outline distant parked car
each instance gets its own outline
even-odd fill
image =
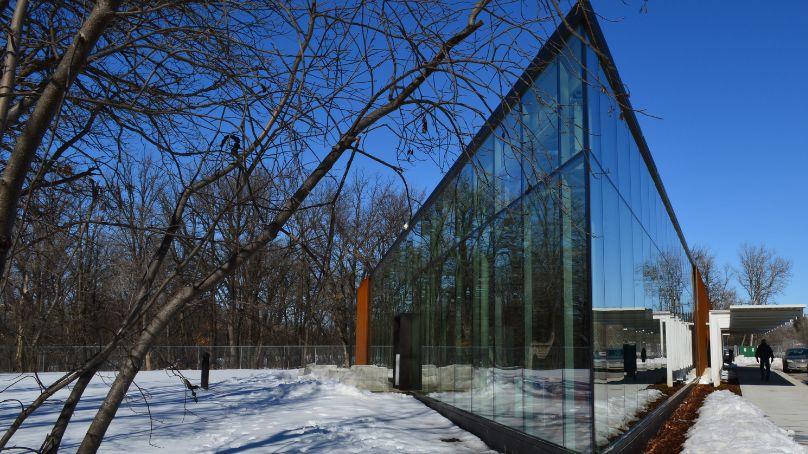
[[[793,370],[808,371],[808,347],[801,347],[799,348],[792,348],[788,349],[783,359],[783,370],[786,372]]]

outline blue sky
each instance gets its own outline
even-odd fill
[[[808,16],[808,2],[700,1],[648,1],[646,14],[640,14],[639,2],[608,1],[595,1],[595,10],[619,22],[600,21],[623,80],[629,88],[633,105],[663,119],[640,118],[640,122],[689,245],[702,244],[711,247],[720,262],[736,265],[738,247],[742,242],[765,243],[793,262],[793,278],[785,293],[776,299],[779,304],[808,304],[808,238],[808,184],[808,133],[808,30],[803,19]]]
[[[786,2],[666,0],[649,0],[641,13],[642,0],[593,0],[607,41],[634,107],[661,119],[640,115],[639,120],[689,245],[706,245],[716,254],[719,264],[737,265],[738,249],[742,243],[764,243],[793,262],[793,278],[785,293],[775,299],[780,304],[808,304],[808,239],[803,236],[808,232],[808,109],[808,30],[803,21],[808,15],[808,2]],[[450,163],[440,166],[425,160],[406,169],[410,187],[430,193]],[[744,291],[738,286],[739,296],[745,297]]]

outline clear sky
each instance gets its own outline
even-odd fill
[[[661,121],[640,115],[639,120],[688,243],[708,245],[721,261],[737,265],[737,249],[742,242],[764,243],[793,261],[793,278],[785,293],[775,300],[784,304],[808,304],[808,137],[808,2],[741,1],[649,0],[645,14],[640,13],[640,2],[594,1],[595,10],[619,22],[600,21],[634,107],[662,117]]]
[[[793,278],[785,293],[775,299],[780,304],[808,304],[808,165],[808,2],[688,0],[592,0],[608,43],[634,107],[662,119],[639,115],[639,120],[689,245],[706,245],[716,254],[720,267],[726,262],[736,267],[739,247],[744,242],[765,244],[793,262]],[[450,163],[442,169],[432,162],[422,162],[406,170],[411,187],[430,192]],[[746,293],[738,286],[739,295],[744,298]]]

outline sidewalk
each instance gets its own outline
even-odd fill
[[[737,376],[740,383],[743,397],[763,410],[770,419],[781,428],[794,431],[794,440],[803,445],[808,445],[808,386],[780,371],[771,370],[770,382],[761,381],[759,367],[748,366],[744,367],[737,367]]]

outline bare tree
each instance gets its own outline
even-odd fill
[[[99,0],[94,6],[53,70],[40,84],[45,87],[35,96],[35,102],[29,97],[22,97],[14,108],[21,113],[25,103],[33,104],[33,110],[27,118],[24,124],[0,178],[0,271],[4,270],[6,259],[12,245],[12,233],[16,219],[19,200],[32,163],[43,140],[62,106],[63,100],[72,84],[85,65],[94,47],[111,22],[121,2],[117,0]],[[20,14],[24,15],[28,1],[17,2],[17,5],[7,47],[13,49],[6,59],[2,90],[4,97],[11,96],[17,64],[17,57],[21,50],[19,39],[19,31],[23,26]],[[0,122],[4,127],[8,127],[8,101],[3,102]]]
[[[792,265],[791,261],[779,256],[772,250],[762,244],[757,246],[745,244],[740,247],[739,255],[740,267],[738,271],[738,279],[740,284],[748,294],[750,305],[763,305],[771,303],[774,297],[783,291],[790,281]]]
[[[691,254],[700,273],[707,291],[707,294],[711,309],[727,309],[732,305],[737,304],[739,300],[736,290],[730,286],[733,277],[732,268],[728,265],[724,265],[723,269],[719,269],[714,254],[708,247],[702,246],[691,247]]]

